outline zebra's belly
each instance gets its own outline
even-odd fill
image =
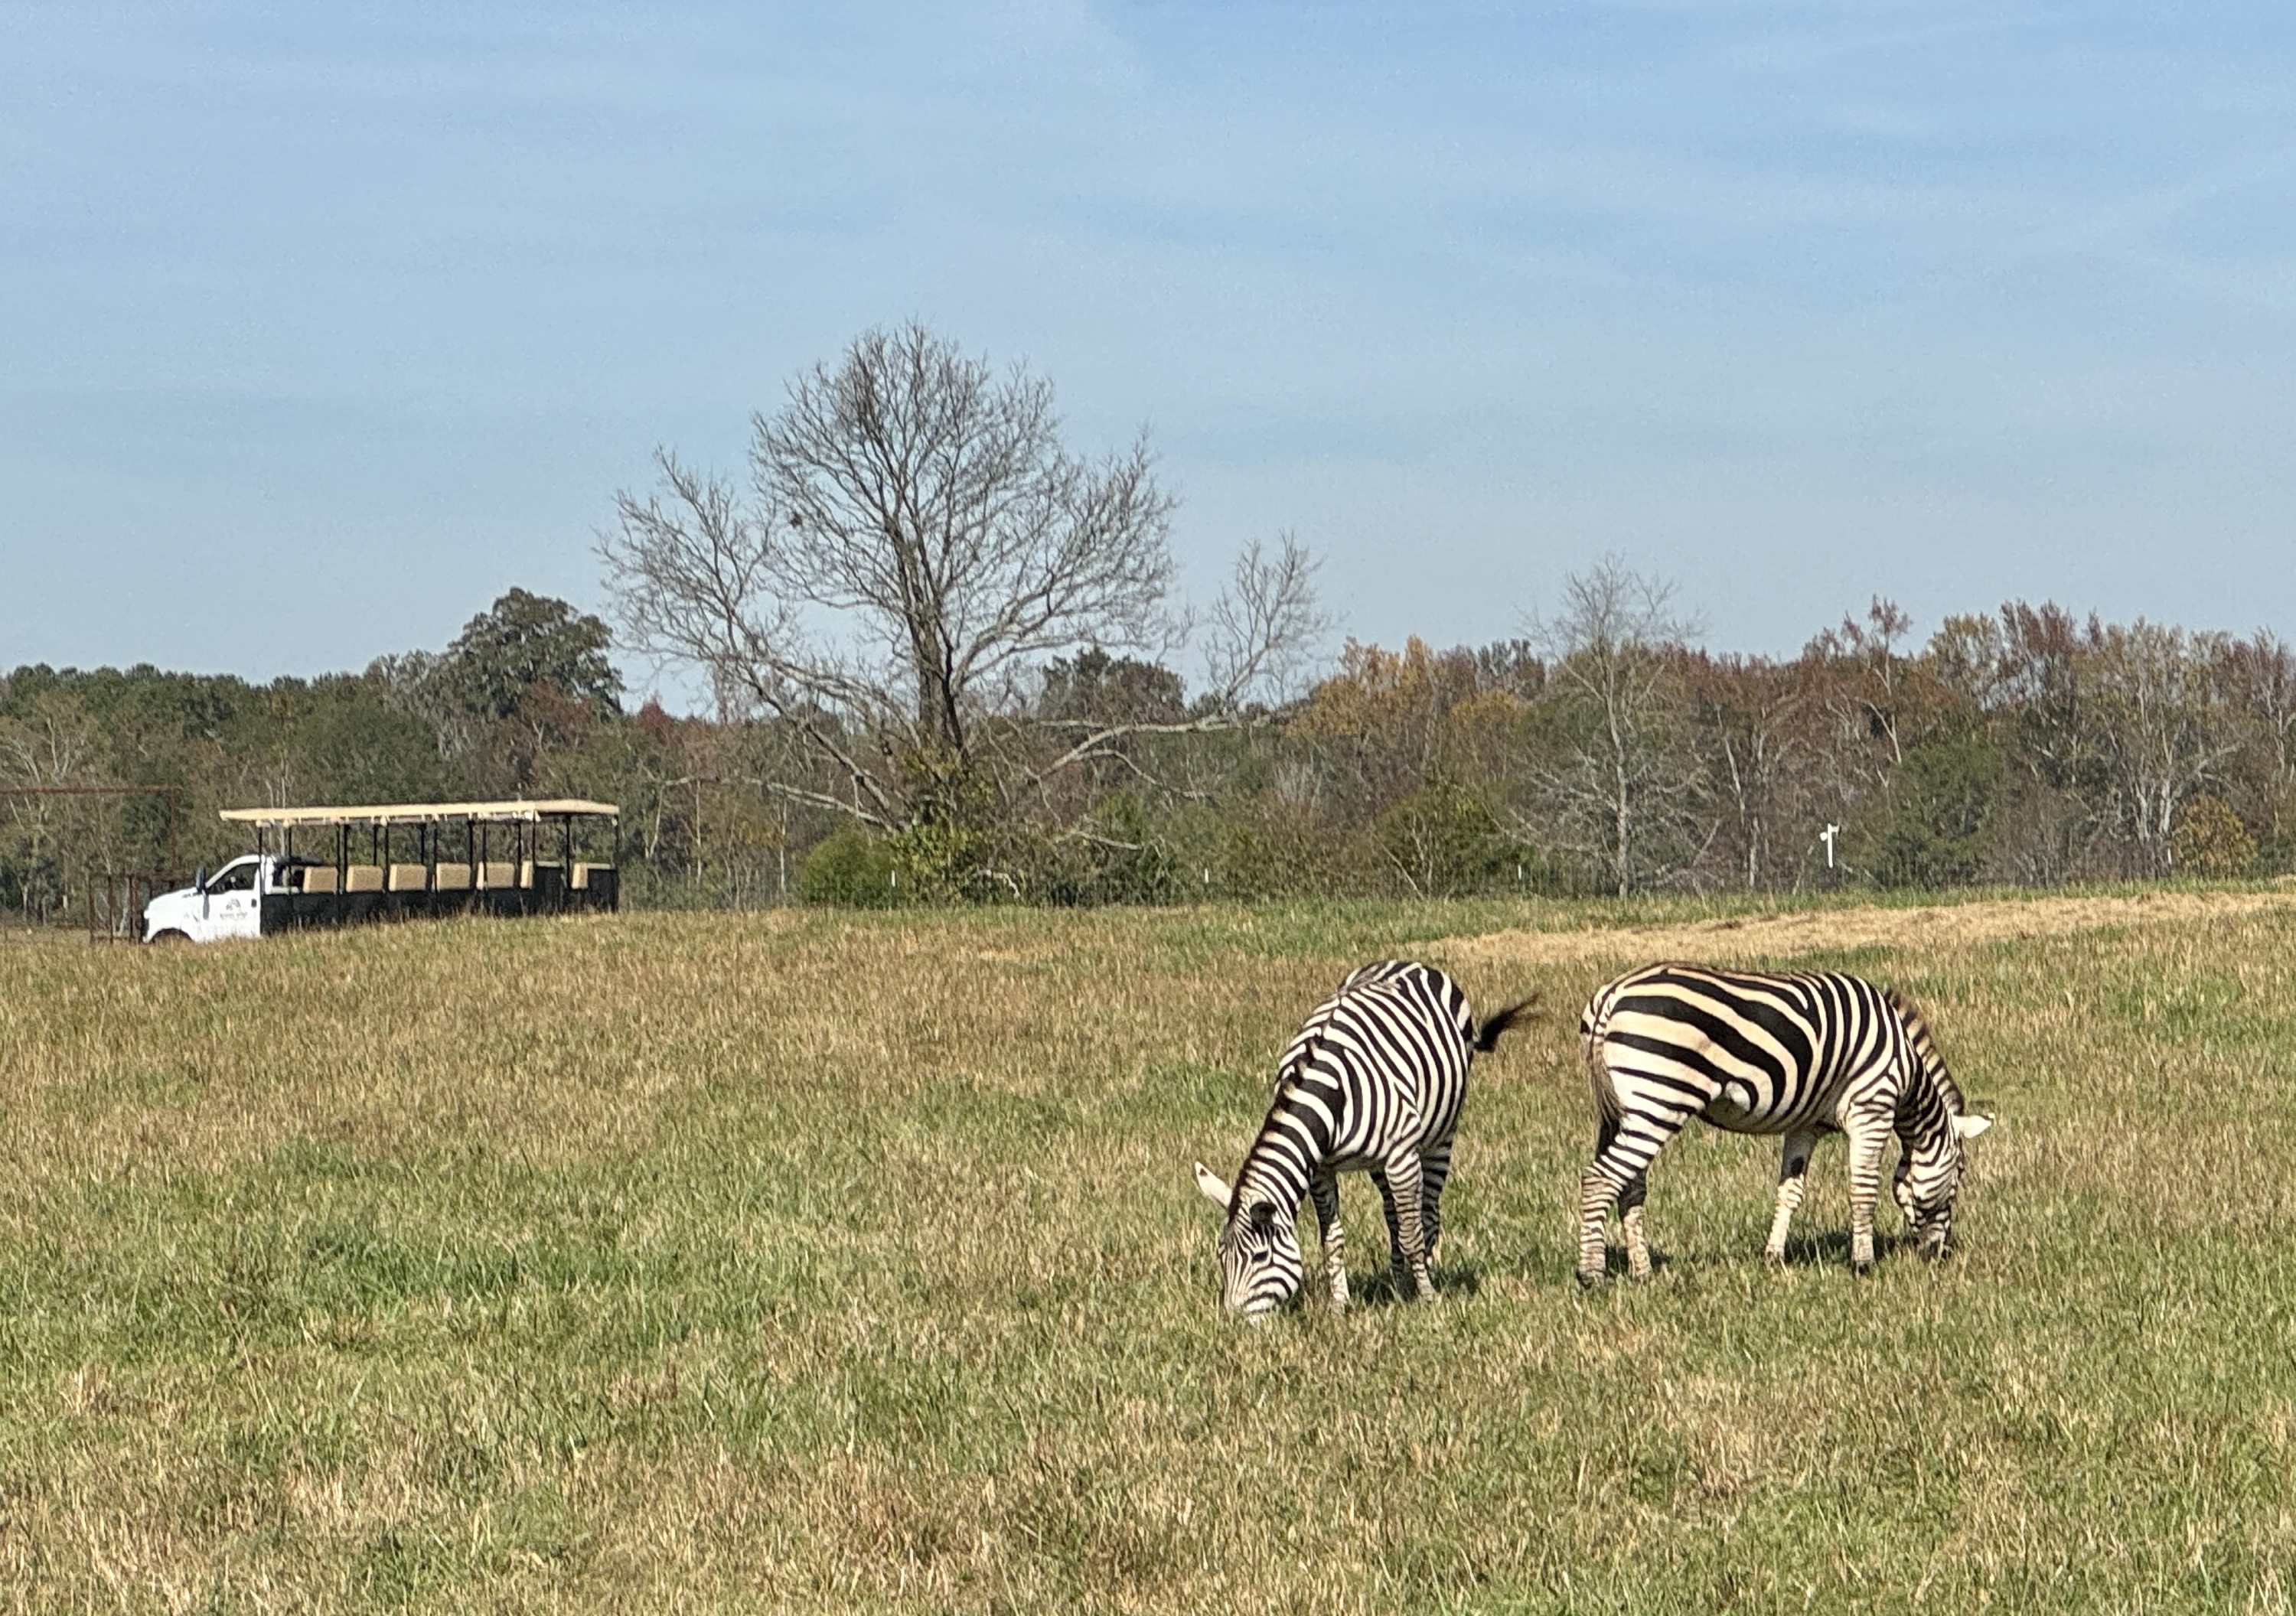
[[[1376,1172],[1384,1171],[1390,1162],[1398,1156],[1414,1156],[1421,1154],[1423,1141],[1414,1139],[1398,1141],[1390,1147],[1362,1146],[1330,1155],[1322,1164],[1322,1171],[1334,1174],[1344,1172]]]
[[[1831,1106],[1818,1107],[1825,1114],[1815,1114],[1808,1106],[1780,1106],[1773,1098],[1761,1095],[1750,1085],[1731,1083],[1700,1113],[1709,1124],[1733,1132],[1761,1135],[1780,1134],[1808,1127],[1829,1128],[1832,1124]]]

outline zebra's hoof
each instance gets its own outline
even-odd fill
[[[1870,1259],[1863,1261],[1853,1260],[1850,1264],[1850,1269],[1854,1277],[1864,1277],[1869,1274],[1874,1265]]]
[[[1604,1275],[1599,1270],[1592,1271],[1578,1269],[1574,1276],[1579,1287],[1584,1291],[1592,1291],[1602,1280]]]

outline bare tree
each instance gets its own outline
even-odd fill
[[[2093,615],[2087,628],[2061,606],[2017,600],[2004,603],[1996,619],[1948,619],[1956,632],[1949,653],[1938,658],[1950,682],[1972,693],[2001,737],[2013,782],[1997,824],[1990,862],[2000,876],[2036,886],[2053,885],[2090,870],[2097,849],[2112,830],[2104,808],[2103,761],[2098,753],[2094,684],[2088,653],[2102,626]]]
[[[1804,657],[1839,665],[1850,676],[1836,684],[1831,704],[1839,709],[1840,726],[1846,738],[1868,738],[1881,744],[1879,777],[1903,764],[1906,743],[1904,737],[1906,678],[1911,663],[1898,649],[1912,629],[1912,619],[1893,600],[1873,596],[1864,624],[1845,614],[1838,629],[1821,633],[1806,646]]]
[[[1018,369],[1004,376],[914,322],[857,338],[835,366],[817,365],[794,380],[780,412],[753,419],[751,502],[662,451],[655,491],[618,495],[618,522],[598,545],[621,621],[639,649],[705,672],[725,712],[777,719],[832,773],[839,789],[784,786],[787,792],[889,830],[939,816],[988,774],[1009,797],[1052,771],[1105,755],[1117,736],[1086,726],[1050,749],[1005,744],[1027,722],[1022,674],[1050,657],[1087,648],[1145,648],[1163,636],[1172,565],[1167,540],[1172,502],[1156,484],[1144,440],[1094,463],[1078,459],[1062,444],[1049,384]],[[1250,555],[1221,624],[1236,631],[1224,664],[1239,692],[1280,668],[1283,649],[1314,627],[1309,563],[1288,539],[1273,559]]]
[[[116,806],[95,800],[27,793],[0,802],[0,860],[14,868],[20,904],[28,919],[62,901],[73,873],[72,854],[84,863],[111,853]],[[0,717],[0,787],[29,788],[29,793],[48,792],[102,780],[100,737],[95,722],[77,699],[60,691],[36,696],[20,717]]]
[[[1808,821],[1812,748],[1807,744],[1808,701],[1801,680],[1802,664],[1780,665],[1760,658],[1714,657],[1701,653],[1681,658],[1694,726],[1693,741],[1703,755],[1707,805],[1719,858],[1726,858],[1733,881],[1751,891],[1776,884],[1782,873],[1795,871],[1790,838]]]
[[[2092,625],[2087,656],[2095,695],[2089,712],[2097,731],[2096,749],[2103,760],[2108,812],[2133,845],[2141,874],[2168,873],[2173,863],[2170,837],[2179,812],[2239,748],[2236,715],[2218,675],[2226,643],[2223,635],[2193,634],[2139,619],[2131,624]]]
[[[2288,792],[2296,783],[2296,651],[2270,630],[2259,628],[2249,640],[2228,641],[2220,656],[2220,676],[2229,694],[2245,715],[2265,757],[2265,785],[2276,832]]]
[[[1946,684],[1970,696],[2003,732],[2005,752],[2024,785],[1997,851],[2017,877],[2044,883],[2098,868],[2147,875],[2168,872],[2173,864],[2172,834],[2180,810],[2218,778],[2270,714],[2295,705],[2284,649],[2261,633],[2253,646],[2145,622],[2109,625],[2093,613],[2085,625],[2055,605],[2009,602],[1996,623],[1978,618],[1950,618],[1932,645],[1931,661]]]
[[[1534,841],[1594,859],[1621,896],[1683,866],[1700,770],[1680,735],[1678,697],[1668,655],[1697,635],[1696,623],[1674,612],[1671,585],[1631,571],[1620,558],[1610,555],[1588,571],[1567,577],[1558,615],[1529,620],[1529,637],[1549,658],[1547,704],[1561,710],[1565,721],[1559,755],[1532,769],[1538,817],[1518,820],[1521,831]]]

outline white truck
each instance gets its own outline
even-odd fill
[[[146,905],[144,915],[144,941],[185,941],[203,943],[259,935],[261,932],[261,899],[266,894],[284,891],[280,858],[266,854],[242,856],[210,875],[199,871],[192,886],[157,895]]]

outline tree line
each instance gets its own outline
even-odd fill
[[[747,478],[715,476],[660,450],[654,487],[621,493],[596,547],[612,621],[512,589],[442,649],[382,657],[361,673],[266,683],[157,671],[16,669],[0,690],[0,904],[30,918],[64,914],[90,872],[160,869],[172,799],[179,864],[214,863],[242,850],[214,817],[217,806],[582,795],[623,804],[626,894],[656,904],[1174,902],[1281,896],[1935,886],[2276,873],[2296,867],[2296,655],[2267,630],[2245,638],[2076,616],[2048,603],[1950,617],[1919,643],[1904,612],[1879,599],[1782,660],[1712,651],[1665,584],[1607,557],[1569,575],[1553,611],[1489,647],[1329,645],[1311,556],[1287,535],[1245,546],[1211,600],[1179,600],[1168,540],[1171,510],[1145,440],[1095,460],[1067,447],[1048,386],[912,325],[870,333],[791,382],[783,408],[755,417]],[[615,653],[678,672],[710,693],[706,715],[628,706]],[[55,787],[171,787],[168,796],[62,796]]]

